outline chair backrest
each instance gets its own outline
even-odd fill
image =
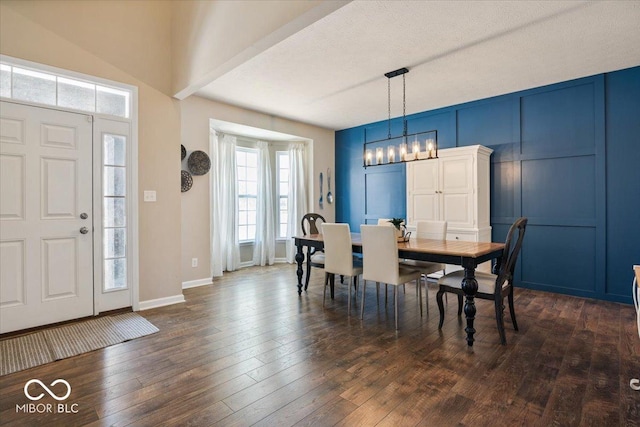
[[[352,244],[349,224],[337,223],[321,223],[324,244],[325,260],[324,266],[325,272],[330,273],[351,276],[353,269]]]
[[[363,279],[373,281],[393,284],[397,284],[399,279],[398,250],[395,228],[382,225],[361,225],[361,233],[363,256]]]
[[[500,290],[504,282],[508,280],[511,284],[512,281],[516,262],[522,245],[528,219],[524,217],[520,217],[513,223],[508,232],[503,252],[502,261],[497,279],[496,290]],[[514,237],[517,231],[517,239],[514,244]]]
[[[445,240],[447,231],[447,221],[420,220],[421,221],[416,221],[416,234],[418,238],[423,238],[441,240]]]
[[[377,225],[393,226],[393,225],[390,221],[392,220],[389,218],[379,218],[377,222]]]
[[[326,222],[326,221],[322,215],[315,213],[308,213],[303,216],[301,222],[301,227],[304,235],[311,234],[320,234],[320,230],[318,227],[320,224]]]

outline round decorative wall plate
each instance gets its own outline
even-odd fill
[[[191,175],[188,171],[184,170],[181,170],[181,192],[186,192],[190,189],[191,189],[193,183],[193,179]]]
[[[185,160],[184,159],[186,156],[186,149],[183,144],[182,146],[181,144],[181,160]]]
[[[204,175],[209,171],[211,166],[211,162],[209,156],[205,152],[201,151],[195,151],[190,154],[188,161],[188,167],[193,175]]]

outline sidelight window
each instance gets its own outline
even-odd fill
[[[127,244],[126,240],[127,232],[127,226],[126,205],[127,201],[126,186],[126,151],[127,137],[119,135],[103,134],[103,223],[104,291],[124,289],[128,287],[127,280]]]

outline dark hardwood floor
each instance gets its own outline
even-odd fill
[[[420,318],[413,285],[407,285],[406,294],[400,293],[400,331],[395,331],[391,288],[386,309],[382,292],[380,304],[376,307],[375,286],[368,286],[364,320],[359,320],[360,294],[348,318],[346,285],[336,284],[336,298],[322,307],[322,271],[315,268],[308,291],[298,298],[294,265],[281,265],[230,272],[213,285],[185,290],[187,302],[140,313],[161,330],[156,334],[0,378],[0,425],[243,426],[331,426],[447,426],[451,425],[558,426],[640,426],[640,391],[631,390],[629,380],[640,377],[640,343],[631,306],[519,289],[514,290],[520,332],[513,331],[507,312],[507,347],[500,344],[491,302],[478,301],[476,345],[470,350],[466,344],[463,323],[456,315],[457,298],[449,298],[444,326],[438,331],[438,312],[435,300],[436,287],[429,287],[430,314]],[[28,403],[23,390],[25,383],[35,377],[48,384],[59,377],[68,381],[73,389],[66,406],[76,403],[77,413],[16,414],[16,405]],[[48,396],[37,403],[59,404]]]

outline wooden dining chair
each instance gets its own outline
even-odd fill
[[[421,275],[419,271],[401,267],[399,263],[397,238],[394,227],[389,227],[381,225],[361,225],[361,231],[363,258],[363,278],[361,308],[361,316],[363,320],[365,303],[366,285],[367,280],[384,283],[394,286],[394,297],[395,327],[398,331],[398,286],[410,281],[415,280],[418,286]],[[421,300],[421,290],[419,296]]]
[[[321,224],[324,244],[325,260],[324,267],[325,271],[325,275],[323,295],[323,306],[325,305],[326,295],[326,289],[329,284],[333,288],[335,281],[335,274],[352,278],[348,283],[348,314],[351,315],[351,281],[353,281],[354,292],[357,294],[357,290],[358,276],[362,274],[363,270],[362,263],[359,259],[353,257],[352,243],[349,224],[340,223],[325,223]]]
[[[322,223],[326,222],[325,218],[321,215],[316,213],[306,213],[301,220],[301,226],[304,237],[308,234],[320,234],[321,226]],[[325,262],[325,254],[323,251],[312,248],[308,248],[306,259],[307,259],[307,265],[305,283],[304,289],[307,290],[310,278],[311,267],[314,267],[323,269]]]
[[[440,240],[445,240],[447,231],[447,221],[433,221],[421,220],[416,222],[416,236],[420,238]],[[419,270],[424,278],[427,315],[429,312],[428,281],[427,275],[442,271],[444,275],[445,264],[424,261],[410,260],[401,260],[401,266]],[[422,303],[420,299],[421,308],[422,307]]]
[[[495,312],[498,330],[502,344],[506,345],[506,339],[504,327],[504,310],[503,299],[507,296],[512,323],[515,330],[518,331],[513,299],[513,276],[518,255],[521,249],[528,219],[521,217],[514,222],[508,232],[500,264],[497,268],[497,275],[475,271],[475,278],[478,283],[478,290],[474,298],[493,300],[495,304]],[[460,270],[445,275],[439,279],[439,290],[436,296],[440,314],[439,328],[443,326],[444,316],[444,307],[442,297],[445,292],[456,293],[459,297],[458,315],[460,316],[462,311],[462,298],[465,294],[462,288],[462,282],[464,278],[464,271]]]

